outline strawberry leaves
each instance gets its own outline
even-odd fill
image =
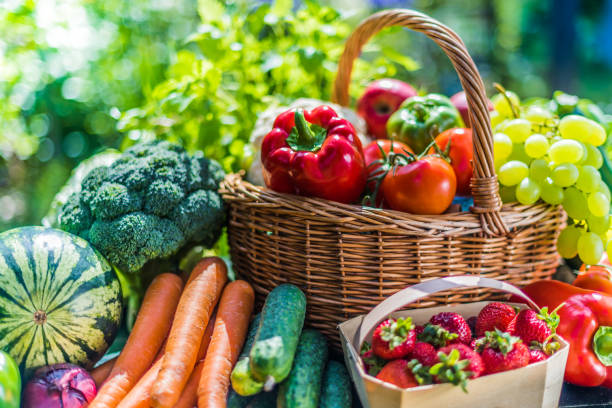
[[[452,341],[458,338],[458,334],[452,333],[440,326],[429,323],[427,323],[421,333],[417,337],[419,341],[428,343],[432,344],[436,348],[444,347]]]
[[[415,328],[410,317],[406,318],[399,318],[387,326],[383,327],[381,331],[381,339],[387,342],[390,350],[393,350],[394,348],[399,346],[407,340],[408,333]]]
[[[439,362],[430,368],[429,373],[435,377],[438,382],[445,383],[450,383],[461,386],[462,390],[467,393],[467,381],[473,373],[465,369],[470,365],[470,361],[466,359],[461,360],[459,351],[455,349],[448,354],[441,352],[438,353]]]

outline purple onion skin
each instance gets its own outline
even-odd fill
[[[27,384],[24,389],[22,408],[77,408],[84,407],[93,400],[97,392],[95,382],[86,370],[78,366],[66,363],[42,367],[37,370],[32,378]]]

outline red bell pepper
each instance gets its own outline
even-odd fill
[[[609,269],[603,266],[597,265],[593,265],[587,270],[580,269],[582,270],[572,284],[575,286],[585,289],[597,291],[612,296],[612,282]]]
[[[355,202],[363,192],[366,184],[366,168],[361,143],[352,124],[341,117],[329,106],[320,106],[310,111],[290,110],[279,115],[275,120],[273,129],[264,137],[261,150],[264,179],[267,187],[279,192],[312,196],[345,203]]]
[[[598,292],[584,289],[558,281],[548,280],[535,282],[523,288],[523,292],[528,296],[540,307],[546,306],[552,310],[563,304],[557,312],[560,318],[560,323],[556,332],[570,344],[569,355],[565,373],[565,380],[571,383],[582,386],[604,386],[612,389],[612,297]],[[512,301],[521,301],[513,297]]]

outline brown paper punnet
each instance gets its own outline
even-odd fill
[[[406,408],[410,407],[427,408],[452,407],[457,408],[554,408],[558,406],[569,347],[563,339],[557,336],[562,348],[546,360],[518,369],[477,378],[468,382],[467,394],[458,387],[451,384],[430,385],[407,389],[402,389],[391,384],[385,383],[364,373],[358,351],[365,340],[371,339],[371,332],[379,323],[390,315],[397,317],[411,316],[416,324],[424,324],[432,315],[445,311],[454,311],[466,317],[476,316],[481,309],[490,302],[480,302],[450,306],[445,306],[423,309],[416,309],[393,313],[407,305],[436,292],[463,287],[479,287],[490,288],[516,295],[522,298],[533,308],[537,310],[537,306],[517,288],[504,282],[476,276],[460,276],[432,280],[406,288],[389,297],[366,315],[357,317],[340,324],[339,328],[346,362],[364,408]],[[527,308],[526,304],[515,304],[520,308]]]

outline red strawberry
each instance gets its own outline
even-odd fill
[[[508,327],[516,314],[515,310],[510,306],[500,302],[492,302],[485,306],[480,312],[477,318],[476,327],[476,336],[479,337],[484,336],[487,331],[493,331],[496,329],[503,331],[508,331]]]
[[[519,338],[496,329],[495,332],[487,331],[482,351],[481,356],[485,366],[485,374],[488,374],[510,370],[526,366],[529,363],[530,357],[529,349]]]
[[[538,348],[532,349],[530,347],[529,352],[530,357],[529,360],[529,364],[530,364],[546,360],[548,356],[544,351]]]
[[[436,363],[438,359],[436,350],[434,346],[428,343],[422,342],[417,342],[414,347],[410,354],[410,358],[418,360],[422,365],[430,367]]]
[[[482,360],[480,355],[470,347],[464,344],[459,343],[449,345],[438,350],[439,353],[443,353],[449,356],[453,349],[459,351],[460,360],[468,360],[469,364],[465,369],[471,373],[469,377],[471,379],[477,378],[481,375],[484,370],[484,364]]]
[[[451,333],[454,333],[458,335],[457,340],[451,342],[459,342],[468,344],[472,338],[472,334],[468,324],[462,316],[453,312],[443,312],[433,316],[430,320],[430,324],[438,325]]]
[[[559,317],[555,311],[549,314],[548,309],[545,307],[541,309],[540,313],[527,309],[523,310],[517,315],[515,329],[513,334],[521,338],[525,344],[530,344],[534,341],[539,343],[544,344],[554,331],[559,323]]]
[[[411,351],[414,346],[416,339],[416,334],[410,317],[405,318],[388,319],[379,324],[373,333],[372,348],[374,354],[386,360],[392,360],[407,356]]]
[[[385,360],[375,355],[372,350],[367,350],[369,351],[364,352],[361,357],[363,362],[365,371],[370,375],[375,376],[379,373],[382,368],[386,363]]]
[[[419,385],[409,366],[408,361],[401,359],[388,362],[376,376],[380,380],[397,386],[401,388],[408,388],[415,387]]]

